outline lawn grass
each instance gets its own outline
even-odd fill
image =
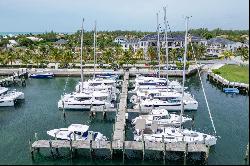
[[[212,70],[213,72],[213,73],[217,74],[231,82],[236,82],[245,83],[249,84],[249,66],[230,65],[225,65],[217,69]]]

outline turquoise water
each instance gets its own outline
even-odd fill
[[[45,32],[0,32],[0,36],[11,35],[9,34],[14,35],[20,35],[23,34],[21,35],[27,34],[31,34],[29,33],[34,34],[32,35],[47,33]],[[57,32],[59,33],[63,33],[72,34],[72,32]]]
[[[112,132],[112,124],[114,124],[114,113],[108,114],[105,120],[102,119],[102,114],[97,114],[96,118],[90,120],[88,112],[76,111],[66,111],[66,119],[63,118],[62,112],[57,109],[57,103],[64,89],[67,77],[44,80],[40,79],[29,79],[26,81],[27,87],[17,87],[15,88],[25,93],[25,101],[12,108],[0,108],[0,164],[93,164],[122,164],[122,157],[117,156],[114,160],[109,160],[109,151],[99,150],[96,153],[97,158],[91,161],[88,150],[78,150],[77,156],[73,159],[70,159],[69,149],[60,149],[57,158],[52,157],[48,149],[41,149],[39,153],[35,153],[35,157],[33,161],[29,152],[28,139],[34,140],[34,132],[38,133],[38,139],[53,139],[46,134],[47,130],[69,126],[72,123],[80,123],[90,125],[90,130],[99,131],[105,135],[110,139]],[[210,153],[208,161],[208,165],[217,164],[244,164],[245,151],[249,138],[249,97],[241,95],[229,95],[224,93],[206,80],[206,75],[203,73],[202,78],[217,132],[220,137],[217,142],[216,146],[210,149]],[[213,130],[206,107],[200,83],[197,75],[187,78],[186,84],[189,88],[189,90],[199,102],[198,111],[185,113],[190,116],[194,113],[195,121],[194,129],[200,131],[212,134]],[[141,155],[141,152],[127,151],[128,157],[124,164],[163,164],[160,153],[153,153],[149,151],[146,152],[146,160],[142,161],[138,159]],[[73,91],[75,86],[79,79],[76,77],[69,77],[65,92],[69,92]],[[126,133],[126,140],[132,140],[133,136],[129,124]],[[183,163],[182,159],[175,161],[167,161],[167,164]],[[189,158],[188,164],[200,164],[200,162],[196,162]],[[137,114],[133,114],[128,117],[133,118]]]

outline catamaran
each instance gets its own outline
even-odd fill
[[[93,107],[98,107],[111,108],[115,108],[114,103],[112,103],[111,94],[104,91],[88,91],[90,92],[85,91],[83,92],[76,92],[69,94],[65,94],[58,102],[58,108],[61,109],[90,109]]]
[[[169,81],[168,79],[164,78],[142,76],[138,76],[135,80],[134,86],[136,87],[132,90],[132,92],[136,92],[137,90],[144,89],[166,89],[175,90],[180,92],[182,87],[181,86],[179,82],[174,80],[175,81]]]
[[[4,87],[0,87],[0,106],[14,106],[17,101],[19,100],[23,100],[24,98],[24,94],[23,92],[19,92],[15,90],[9,90],[8,88]]]
[[[145,140],[151,142],[162,142],[162,137],[164,137],[164,142],[167,143],[185,142],[194,144],[197,143],[203,143],[207,145],[212,146],[216,144],[216,142],[217,138],[214,136],[191,130],[187,129],[181,129],[173,127],[160,127],[155,131],[149,130],[145,130],[145,133],[143,133],[144,139]],[[134,140],[137,141],[142,141],[142,135],[138,133],[137,132],[134,136]]]
[[[150,114],[146,115],[141,115],[133,119],[132,120],[132,124],[134,125],[136,124],[138,119],[145,119],[146,121],[146,127],[150,127],[152,125],[153,121],[159,125],[162,126],[179,126],[180,124],[180,115],[174,114],[173,113],[171,114],[165,109],[153,109]],[[186,117],[182,117],[182,123],[193,120],[191,119],[193,118]]]
[[[189,17],[186,17],[186,26],[185,41],[184,62],[183,72],[182,93],[181,102],[177,104],[181,104],[181,111],[179,121],[180,121],[179,126],[180,127],[157,127],[156,129],[152,130],[152,128],[148,130],[142,131],[144,130],[138,132],[134,134],[134,140],[138,141],[142,141],[143,138],[145,141],[156,142],[161,142],[162,140],[166,143],[180,142],[193,143],[203,143],[207,145],[212,146],[216,144],[217,139],[215,136],[206,134],[199,132],[187,129],[183,129],[182,126],[182,117],[186,103],[185,104],[184,93],[185,73],[186,58],[187,50],[187,41],[188,21]],[[146,106],[150,101],[150,99],[146,99],[144,104]],[[166,19],[166,8],[164,8],[164,14]],[[158,99],[152,99],[155,100],[160,100]],[[164,19],[165,24],[166,20]]]
[[[143,91],[138,91],[137,96],[135,95],[131,97],[131,101],[134,103],[138,103],[134,106],[134,109],[147,108],[153,107],[156,108],[161,108],[173,111],[176,111],[181,110],[181,106],[182,94],[178,92],[162,90],[145,90]],[[184,93],[184,109],[187,110],[197,110],[198,106],[198,103],[193,97],[190,93]]]

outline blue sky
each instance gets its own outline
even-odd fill
[[[58,32],[74,32],[78,29],[80,29],[82,16],[85,18],[84,28],[87,30],[93,30],[94,20],[97,20],[97,30],[126,30],[149,31],[156,31],[156,13],[160,10],[159,18],[162,24],[163,20],[163,12],[162,7],[167,5],[167,16],[172,31],[179,30],[184,30],[184,16],[188,15],[192,15],[190,23],[190,28],[198,28],[202,27],[210,29],[218,28],[227,29],[249,29],[249,0],[164,0],[0,0],[0,32],[43,32],[52,30]]]

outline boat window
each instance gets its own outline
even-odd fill
[[[90,100],[92,98],[90,97],[76,97],[76,100],[81,101]]]
[[[81,135],[81,132],[75,131],[74,132],[75,134],[80,135]]]
[[[82,136],[85,137],[87,137],[88,133],[88,131],[87,131],[85,132],[84,132]]]
[[[164,137],[167,139],[174,139],[174,137]]]
[[[104,97],[95,97],[96,100],[102,100],[100,101],[105,100],[108,98]]]

